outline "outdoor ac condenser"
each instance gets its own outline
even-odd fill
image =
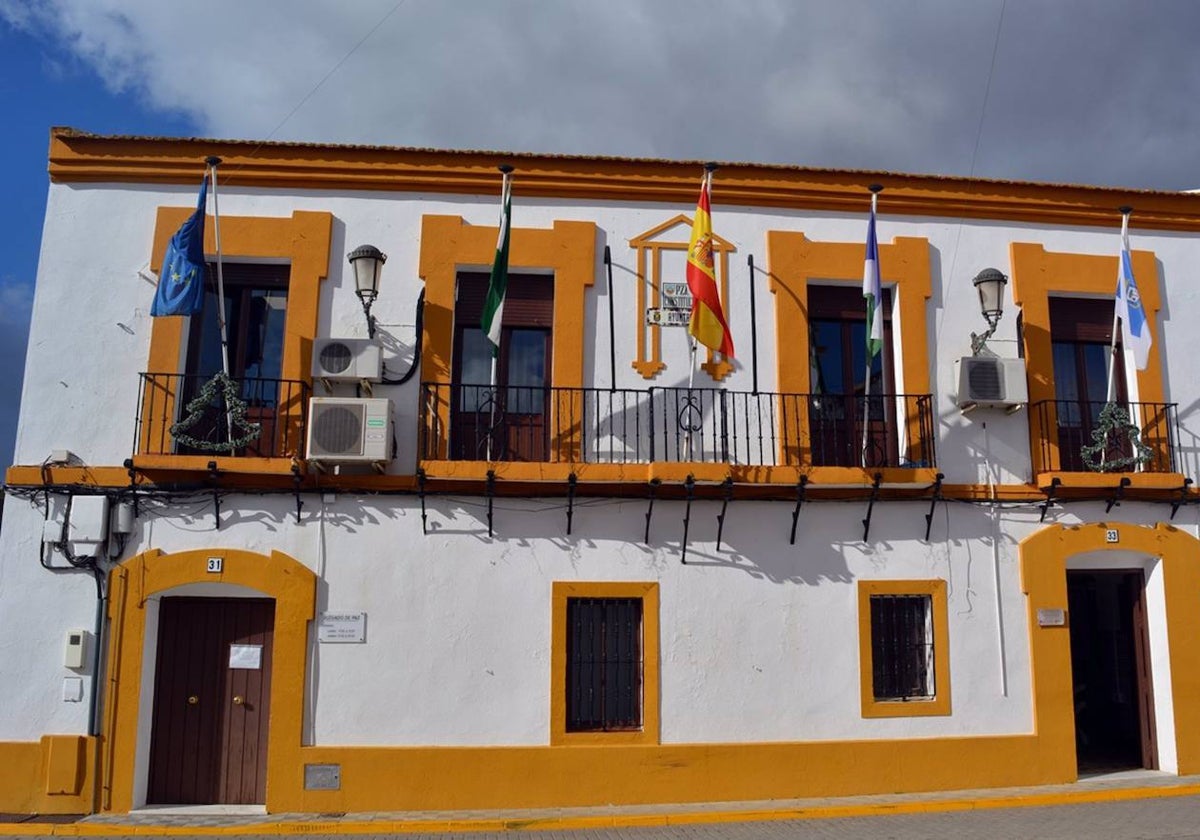
[[[1019,409],[1028,401],[1026,371],[1024,359],[1008,359],[991,356],[971,356],[960,358],[959,365],[958,406],[964,411],[980,408],[1001,408],[1011,412]]]
[[[327,464],[381,463],[391,461],[392,422],[393,408],[391,399],[375,398],[329,398],[315,397],[310,399],[307,444],[306,452],[309,461]]]
[[[343,381],[380,381],[382,374],[382,358],[380,344],[372,339],[349,338],[319,338],[314,341],[312,371],[313,378],[332,382]]]

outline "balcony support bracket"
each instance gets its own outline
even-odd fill
[[[1125,489],[1132,483],[1130,476],[1123,476],[1106,504],[1105,512],[1107,516],[1114,506],[1119,506],[1124,496]]]
[[[1061,484],[1061,478],[1055,476],[1051,482],[1050,486],[1045,490],[1046,494],[1046,500],[1040,507],[1040,515],[1039,522],[1044,523],[1048,511],[1050,507],[1054,502],[1057,489]]]
[[[726,477],[722,484],[723,496],[721,511],[717,518],[718,525],[716,545],[716,551],[720,551],[724,525],[728,505],[733,496],[733,482],[732,477]]]
[[[574,509],[575,496],[577,484],[577,475],[573,470],[568,477],[568,492],[567,496],[568,500],[567,511],[566,515],[567,519],[567,536],[571,535],[572,531],[572,524]]]
[[[649,480],[648,487],[648,507],[645,516],[645,522],[644,543],[649,545],[650,528],[655,500],[661,479],[656,478]]]
[[[798,519],[801,508],[805,500],[806,490],[807,484],[809,479],[807,475],[802,475],[799,480],[796,486],[796,499],[794,508],[792,514],[792,520],[789,543],[793,545],[795,544]]]
[[[208,480],[213,485],[212,496],[214,507],[214,530],[220,530],[220,511],[221,507],[219,487],[220,474],[215,460],[208,462],[207,466],[208,470]]]
[[[942,483],[945,475],[940,472],[936,474],[935,482],[932,487],[932,496],[929,510],[925,517],[926,525],[924,541],[929,543],[932,522],[936,505],[943,500],[942,493]]]
[[[426,486],[427,474],[423,468],[419,468],[417,471],[418,493],[420,502],[422,527],[423,535],[428,535],[426,500]]]
[[[301,521],[301,513],[303,505],[301,494],[302,477],[300,467],[298,463],[293,463],[291,469],[293,480],[293,491],[296,505],[295,516],[296,525],[299,525]]]
[[[1169,520],[1173,520],[1180,506],[1187,503],[1187,497],[1189,489],[1193,482],[1192,478],[1185,478],[1183,485],[1178,489],[1179,497],[1171,502],[1171,510]]]
[[[879,471],[874,474],[868,505],[866,516],[862,521],[864,526],[863,539],[864,543],[868,541],[870,527],[873,510],[874,505],[877,499],[882,480],[882,475]]]
[[[137,474],[134,466],[134,462],[132,458],[127,458],[123,463],[129,477],[129,491],[132,502],[133,514],[135,521],[139,515],[138,500],[136,486],[136,478]]]
[[[488,470],[486,476],[487,517],[488,531],[489,538],[493,537],[493,506],[495,491],[495,481],[496,479],[494,470]]]
[[[690,520],[690,514],[692,503],[694,498],[695,480],[693,475],[689,474],[684,483],[686,497],[685,514],[683,524],[684,526],[683,537],[681,545],[681,564],[687,564],[686,558]]]

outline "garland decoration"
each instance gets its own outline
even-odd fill
[[[1100,412],[1097,425],[1092,432],[1093,445],[1081,447],[1081,454],[1085,468],[1097,472],[1116,472],[1125,471],[1150,461],[1153,456],[1152,450],[1142,442],[1139,428],[1131,422],[1126,410],[1114,402],[1108,402]],[[1120,445],[1120,435],[1124,435],[1129,444],[1130,455],[1116,458],[1106,458],[1105,454],[1110,451],[1110,435],[1117,435],[1112,440],[1118,452],[1127,450]]]
[[[170,433],[176,442],[183,446],[208,452],[218,452],[242,448],[259,439],[262,432],[261,424],[247,420],[247,404],[239,397],[240,385],[221,370],[203,385],[197,396],[186,405],[187,416],[171,426]],[[224,415],[228,418],[229,430],[227,440],[216,441],[199,439],[188,435],[187,431],[205,418],[209,418],[222,401],[224,405]],[[217,424],[218,430],[224,424]]]

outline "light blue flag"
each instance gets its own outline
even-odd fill
[[[167,247],[150,314],[154,316],[183,315],[197,314],[203,310],[205,293],[204,275],[205,269],[204,244],[204,233],[208,177],[207,173],[200,187],[196,211],[186,220],[172,237]]]
[[[1131,349],[1137,370],[1145,370],[1148,364],[1151,341],[1150,328],[1133,273],[1127,232],[1123,231],[1119,273],[1115,299],[1116,313],[1120,319],[1122,343],[1127,350]]]

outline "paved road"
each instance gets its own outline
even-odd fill
[[[707,824],[668,827],[516,832],[378,834],[404,840],[615,840],[804,840],[855,838],[898,840],[938,839],[959,840],[1034,838],[1041,840],[1124,840],[1130,838],[1193,838],[1200,840],[1200,795],[1108,803],[987,810],[919,815],[899,815],[836,819]],[[343,837],[347,835],[311,834],[298,824],[287,835],[315,838]],[[269,836],[246,834],[247,838]]]

